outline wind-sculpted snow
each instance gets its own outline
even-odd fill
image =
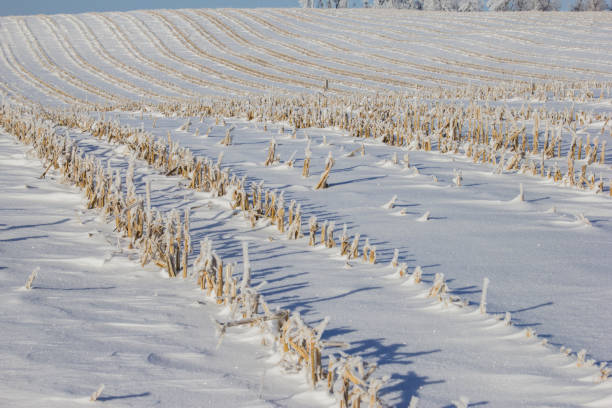
[[[606,312],[612,290],[610,275],[612,226],[612,18],[608,13],[437,13],[390,10],[198,9],[0,18],[0,124],[0,183],[5,194],[0,216],[0,268],[2,361],[0,406],[69,406],[96,402],[135,406],[451,406],[609,406],[612,402],[609,362],[612,314]]]

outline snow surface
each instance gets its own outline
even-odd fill
[[[186,119],[117,111],[106,115],[164,138],[167,134],[198,156],[217,158],[222,151],[224,167],[280,191],[301,204],[305,223],[310,215],[336,223],[336,240],[346,223],[350,235],[359,233],[377,247],[378,263],[346,262],[335,249],[307,246],[307,240],[290,241],[263,222],[251,229],[249,222],[230,208],[229,200],[186,189],[181,178],[162,175],[138,162],[135,181],[141,194],[147,180],[151,180],[153,206],[163,210],[191,208],[192,242],[210,237],[223,260],[241,262],[243,241],[249,241],[254,284],[267,281],[261,292],[271,306],[299,311],[311,325],[331,316],[325,339],[349,342],[346,351],[378,364],[377,374],[392,377],[380,393],[390,406],[407,406],[412,395],[419,396],[419,407],[441,407],[466,395],[474,406],[509,407],[611,406],[612,382],[599,383],[597,367],[577,367],[575,353],[583,347],[596,362],[612,361],[610,333],[612,210],[610,198],[549,183],[543,179],[516,174],[495,174],[492,167],[475,164],[460,155],[410,151],[410,169],[400,162],[406,151],[371,140],[357,140],[337,129],[299,129],[294,139],[287,124],[263,124],[233,117],[216,126],[214,118],[194,118],[188,131],[178,130]],[[219,10],[158,11],[196,44],[194,49],[155,13],[140,12],[0,19],[0,84],[7,101],[19,94],[46,105],[60,106],[75,100],[109,102],[265,92],[271,89],[287,91],[319,91],[327,78],[334,92],[409,90],[416,85],[444,85],[547,79],[609,81],[612,77],[609,52],[612,21],[608,13],[555,14],[521,13],[474,15],[395,12],[393,24],[379,19],[389,11]],[[334,402],[321,391],[311,392],[302,377],[280,372],[272,348],[261,345],[257,331],[231,330],[219,348],[212,318],[223,319],[225,313],[196,289],[193,280],[169,280],[156,267],[143,268],[99,214],[85,209],[78,191],[61,183],[52,172],[40,181],[44,166],[4,133],[0,138],[0,242],[1,338],[0,406],[65,406],[85,404],[101,383],[106,385],[98,401],[113,406],[334,406]],[[128,168],[128,149],[73,131],[66,132],[82,149],[117,168]],[[425,296],[435,274],[443,273],[452,292],[470,302],[467,308],[447,307]],[[421,266],[424,282],[418,286],[397,277],[389,264],[396,248],[410,272]],[[330,151],[336,161],[326,190],[313,190]],[[610,114],[610,99],[575,104],[582,109]],[[267,167],[263,165],[272,136],[277,140],[280,163]],[[483,278],[490,278],[486,316],[477,312]],[[608,135],[607,161],[596,168],[608,181],[612,175],[612,142]],[[312,154],[311,177],[301,178],[301,168],[309,138]],[[562,111],[573,103],[559,100],[533,103]],[[36,266],[41,269],[30,291],[22,287]],[[37,76],[70,96],[59,94],[31,79]],[[603,123],[583,127],[582,132],[597,136]],[[231,146],[218,144],[233,125]],[[513,324],[509,328],[499,319],[511,311]],[[452,181],[458,169],[464,178],[460,188]],[[365,142],[365,154],[348,157]],[[561,345],[574,350],[569,357],[559,352]],[[294,169],[284,163],[296,151]],[[522,182],[526,201],[516,200]],[[393,209],[382,208],[397,194]],[[520,107],[526,100],[501,102]],[[526,337],[531,328],[538,337]]]

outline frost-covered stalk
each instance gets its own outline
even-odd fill
[[[264,163],[265,166],[268,166],[274,163],[276,156],[276,152],[275,154],[276,148],[276,142],[274,138],[272,138],[270,142],[270,144],[267,157],[265,162]]]
[[[402,263],[398,265],[400,266],[399,267],[397,271],[397,275],[401,278],[405,277],[407,272],[407,267],[408,267],[407,263]]]
[[[146,197],[146,207],[148,214],[151,210],[151,181],[152,180],[148,179],[145,181]]]
[[[204,290],[204,286],[203,275],[207,272],[205,271],[206,265],[207,251],[207,243],[206,238],[200,242],[200,249],[199,254],[194,263],[194,269],[198,275],[198,285]]]
[[[188,132],[191,125],[192,124],[190,119],[187,119],[187,120],[184,124],[179,127],[179,131],[186,131]]]
[[[422,268],[419,266],[417,266],[413,272],[410,278],[411,281],[416,284],[421,282],[422,280]]]
[[[532,154],[537,154],[539,150],[539,139],[538,141],[539,135],[539,115],[535,113],[534,118],[533,136],[532,147]]]
[[[331,151],[330,150],[328,157],[326,161],[326,166],[324,171],[319,181],[315,187],[315,189],[324,189],[328,187],[327,181],[329,176],[329,174],[334,164],[334,159],[333,159]]]
[[[318,229],[317,219],[316,216],[311,216],[309,219],[309,245],[311,246],[315,246],[316,244],[316,233]]]
[[[388,209],[393,209],[395,205],[397,199],[397,195],[394,195],[390,201],[383,205],[383,208]]]
[[[286,163],[287,167],[293,167],[294,165],[295,157],[297,153],[297,151],[294,151],[290,157],[287,161]]]
[[[394,267],[394,268],[398,266],[399,258],[399,251],[398,249],[394,249],[394,254],[390,264],[390,266]]]
[[[333,248],[337,245],[333,236],[335,226],[335,222],[331,221],[328,226],[327,230],[327,234],[326,243],[327,248]]]
[[[296,203],[295,200],[291,200],[288,209],[288,213],[287,222],[288,224],[292,224],[293,223],[295,207]]]
[[[309,171],[311,158],[310,155],[307,155],[304,160],[302,173],[302,177],[304,178],[308,178],[309,176]]]
[[[102,383],[99,388],[94,392],[92,394],[90,397],[90,401],[94,402],[95,401],[99,398],[103,391],[105,387],[104,383],[103,385]]]
[[[366,238],[363,249],[363,260],[367,262],[369,258],[369,254],[371,249],[369,239],[370,238]]]
[[[511,318],[511,314],[510,312],[506,312],[504,318],[504,325],[506,326],[510,326],[512,323]]]
[[[430,211],[426,211],[421,217],[417,218],[417,221],[422,222],[428,221],[430,218],[431,213]]]
[[[226,131],[224,139],[220,142],[220,144],[226,146],[230,146],[232,142],[232,137],[231,133],[233,129],[234,128],[230,128],[226,130]]]
[[[371,264],[375,264],[377,259],[376,248],[376,246],[372,246],[369,253],[369,257],[368,262]]]
[[[428,294],[428,297],[432,297],[444,294],[447,290],[447,286],[445,282],[445,278],[443,273],[436,273],[433,284]]]
[[[452,404],[455,405],[456,408],[468,408],[469,404],[469,400],[467,397],[463,396],[461,396],[458,401],[452,401]]]
[[[489,278],[485,277],[483,281],[483,285],[480,303],[479,309],[481,314],[486,314],[487,296],[488,287],[490,282]]]
[[[128,200],[131,200],[135,195],[135,187],[133,179],[134,179],[135,163],[134,157],[132,156],[129,161],[128,168],[126,175],[126,191]]]
[[[25,289],[30,290],[32,287],[32,285],[38,274],[38,271],[41,269],[38,267],[36,267],[29,276],[27,280],[25,285]]]
[[[288,233],[288,238],[291,239],[297,239],[301,237],[302,236],[301,231],[301,206],[302,205],[298,204],[294,214],[293,219],[290,225]]]
[[[215,254],[214,256],[216,261],[217,267],[217,274],[216,278],[215,287],[216,291],[215,292],[217,305],[223,303],[224,276],[223,261]]]
[[[162,255],[166,264],[169,276],[170,278],[176,277],[176,272],[174,264],[175,247],[173,218],[174,220],[173,214],[175,210],[167,217],[165,226],[164,245],[165,250],[163,251]]]
[[[189,208],[186,208],[185,211],[184,230],[183,235],[184,233],[184,245],[182,257],[182,266],[183,270],[182,277],[185,278],[187,277],[188,261],[188,255],[191,249],[190,246],[190,212]]]
[[[275,215],[277,226],[277,228],[280,233],[284,233],[285,231],[285,217],[284,196],[283,192],[281,192],[277,200],[276,212]]]
[[[585,365],[586,361],[586,353],[587,353],[586,349],[581,349],[577,354],[577,361],[576,363],[577,367],[581,367]]]
[[[344,224],[342,234],[340,238],[340,253],[342,256],[347,255],[349,248],[349,238],[347,232],[347,228],[346,224]]]
[[[519,188],[520,189],[519,194],[516,199],[518,201],[524,202],[525,200],[524,190],[524,186],[523,183],[520,183]]]
[[[606,382],[611,373],[611,369],[607,366],[607,362],[601,362],[599,366],[600,371],[599,380],[601,382]]]
[[[251,283],[251,266],[249,258],[248,249],[248,242],[243,241],[242,247],[243,251],[243,274],[240,287],[242,293],[248,288],[249,288]]]
[[[357,258],[359,255],[359,244],[360,234],[357,233],[354,238],[352,243],[351,246],[348,256],[349,259],[353,258]]]
[[[462,176],[462,171],[460,170],[455,169],[454,172],[455,178],[454,176],[453,182],[454,182],[456,186],[460,187],[462,184],[463,177]]]
[[[327,226],[328,222],[326,221],[325,220],[321,226],[321,245],[326,245],[327,243]]]

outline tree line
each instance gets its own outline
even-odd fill
[[[484,11],[557,11],[561,10],[561,0],[555,0],[363,0],[362,8],[385,8],[408,9],[438,11],[457,11],[461,12]],[[347,0],[298,0],[301,7],[306,8],[341,8],[358,7],[358,2]],[[599,11],[612,10],[612,3],[608,5],[607,0],[573,0],[569,7],[569,11]]]

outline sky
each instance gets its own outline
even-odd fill
[[[121,11],[139,9],[180,8],[206,8],[239,7],[245,8],[260,7],[298,7],[298,0],[170,0],[54,0],[0,0],[0,16],[13,15],[72,13],[92,11]]]

